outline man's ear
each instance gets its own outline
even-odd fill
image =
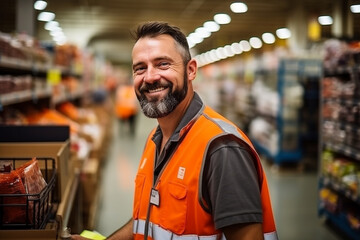
[[[192,59],[188,62],[187,67],[188,80],[192,80],[191,81],[195,79],[197,72],[197,63],[195,59]]]

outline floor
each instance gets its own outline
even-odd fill
[[[102,197],[99,204],[97,222],[95,230],[106,236],[109,235],[120,227],[131,218],[132,210],[134,179],[141,154],[148,132],[157,124],[155,120],[146,118],[140,114],[137,123],[137,131],[135,136],[129,136],[127,126],[121,125],[116,121],[114,121],[113,141],[109,147],[108,158],[104,167],[101,185]],[[268,161],[263,161],[263,165],[267,175],[270,189],[274,213],[279,239],[284,240],[334,240],[345,239],[322,219],[319,219],[317,212],[317,174],[315,171],[311,172],[299,171],[295,169],[274,169]]]

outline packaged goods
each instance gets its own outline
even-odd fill
[[[16,223],[24,223],[26,218],[26,196],[16,196],[10,195],[8,196],[0,196],[0,200],[4,205],[4,207],[0,207],[2,213],[1,216],[1,224]],[[25,188],[22,181],[20,176],[17,171],[12,171],[9,173],[0,173],[0,194],[26,194]],[[22,204],[20,206],[15,204]]]
[[[37,200],[39,198],[38,194],[45,188],[47,184],[41,172],[38,161],[34,157],[33,159],[20,166],[20,167],[7,173],[0,173],[0,202],[4,204],[0,208],[3,213],[1,221],[2,224],[12,224],[16,223],[21,224],[33,224],[35,218],[35,224],[38,224],[37,219],[38,211],[35,212],[34,208],[39,208],[33,204],[39,204]]]
[[[41,192],[46,186],[46,182],[42,174],[37,161],[34,157],[31,161],[29,161],[21,166],[17,169],[16,170],[21,177],[21,178],[26,190],[26,193],[31,194],[37,194]]]

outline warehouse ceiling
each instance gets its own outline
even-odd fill
[[[165,21],[180,27],[187,35],[202,25],[205,21],[212,20],[216,13],[228,13],[232,20],[230,24],[222,25],[219,31],[214,33],[208,38],[196,46],[196,51],[200,53],[221,46],[255,36],[260,37],[265,32],[275,33],[276,29],[287,26],[297,9],[305,9],[306,15],[303,20],[307,22],[311,16],[332,15],[335,2],[342,4],[348,1],[340,0],[248,0],[244,1],[248,7],[247,13],[232,13],[229,7],[233,0],[60,0],[47,0],[48,4],[45,10],[56,13],[55,20],[59,22],[68,40],[82,47],[88,47],[94,51],[101,53],[107,58],[115,62],[125,62],[130,60],[130,54],[133,43],[131,34],[139,23],[154,20]],[[50,40],[49,32],[45,30],[43,22],[37,22],[37,37],[41,40]]]

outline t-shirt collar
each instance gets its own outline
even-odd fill
[[[200,115],[204,109],[204,105],[199,95],[195,92],[193,98],[190,103],[185,113],[170,139],[170,141],[172,141],[176,142],[180,140],[182,136],[188,132],[193,124]],[[160,142],[162,137],[160,126],[157,126],[157,128],[152,138],[152,139],[156,144]]]

